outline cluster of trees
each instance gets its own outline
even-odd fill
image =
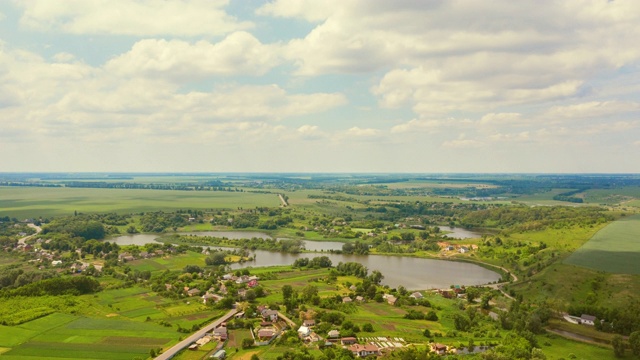
[[[352,254],[365,255],[369,254],[369,245],[359,241],[357,240],[353,243],[345,243],[342,247],[342,252],[346,254]]]
[[[573,191],[565,192],[561,193],[554,196],[553,195],[553,200],[560,201],[570,202],[575,203],[582,203],[584,202],[583,198],[575,197],[573,195],[580,193],[586,190],[587,189],[578,189]]]
[[[579,226],[585,226],[602,223],[613,220],[613,218],[605,209],[597,207],[582,207],[548,206],[531,207],[527,206],[502,206],[478,211],[470,212],[463,217],[460,221],[463,226],[468,228],[481,227],[493,227],[497,224],[515,231],[522,231],[541,230],[548,227],[558,228],[578,225]]]
[[[601,306],[597,306],[583,303],[577,304],[573,304],[568,308],[568,313],[575,316],[579,316],[582,314],[588,314],[596,316],[597,320],[594,323],[597,330],[625,335],[629,335],[634,332],[640,331],[640,303],[635,301],[629,303],[623,308],[613,308]]]
[[[140,218],[140,227],[143,232],[149,232],[158,233],[163,232],[168,229],[175,231],[180,227],[185,226],[188,222],[183,215],[176,213],[153,212],[143,214]]]
[[[57,272],[53,271],[39,271],[41,270],[26,271],[22,269],[8,269],[0,273],[0,289],[9,289],[16,288],[46,279],[52,278],[58,276]]]
[[[298,253],[302,251],[304,242],[298,239],[276,239],[268,238],[264,239],[255,237],[250,239],[234,239],[206,236],[184,235],[173,235],[165,240],[171,242],[175,242],[187,244],[197,244],[210,245],[218,247],[229,247],[240,248],[248,250],[254,250],[258,249],[288,253]]]
[[[59,233],[68,234],[73,237],[78,237],[85,240],[96,239],[102,239],[105,237],[106,233],[105,227],[102,222],[83,216],[76,216],[72,217],[67,217],[55,219],[43,228],[43,234],[54,233]]]
[[[4,289],[0,290],[0,297],[29,296],[41,296],[50,295],[54,296],[67,295],[79,295],[93,293],[100,290],[100,283],[92,277],[82,276],[74,277],[55,277],[33,282],[15,289]]]
[[[332,261],[326,256],[321,256],[319,257],[315,257],[311,259],[307,258],[300,258],[295,260],[292,266],[298,268],[305,268],[303,267],[312,268],[330,268],[332,265]]]

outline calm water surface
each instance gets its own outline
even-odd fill
[[[292,254],[255,250],[256,260],[243,263],[232,264],[230,268],[235,269],[250,267],[257,267],[283,265],[289,265],[299,258],[312,258],[316,256],[326,256],[330,258],[334,266],[341,262],[357,262],[362,264],[370,270],[379,270],[384,276],[383,283],[392,287],[402,285],[409,289],[448,288],[451,284],[468,285],[480,285],[500,280],[499,274],[474,264],[440,260],[382,255],[354,255],[325,253],[311,254]],[[135,234],[121,236],[107,240],[122,245],[142,245],[155,242],[159,235],[147,234]],[[255,232],[201,232],[185,234],[213,236],[232,238],[260,237],[265,238],[267,234]],[[340,250],[343,243],[335,242],[321,242],[305,240],[305,246],[308,250],[317,251]]]

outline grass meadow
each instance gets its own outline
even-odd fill
[[[240,207],[253,208],[257,206],[277,207],[281,203],[275,194],[268,194],[245,192],[188,191],[130,189],[58,188],[18,187],[0,187],[0,214],[18,218],[39,217],[48,217],[62,215],[71,215],[76,211],[86,213],[103,212],[131,213],[162,210],[167,211],[173,211],[179,209],[236,209]]]
[[[599,231],[587,242],[572,254],[565,261],[566,263],[581,266],[592,269],[615,273],[640,275],[640,234],[640,215],[633,215],[635,216],[624,217],[610,224]]]

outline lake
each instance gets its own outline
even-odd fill
[[[395,287],[401,285],[411,290],[418,289],[447,288],[451,285],[480,285],[497,281],[501,278],[499,274],[474,264],[461,262],[385,255],[359,255],[333,254],[325,251],[341,249],[342,243],[336,242],[317,242],[305,240],[305,247],[310,250],[319,251],[324,249],[325,253],[312,253],[292,254],[259,250],[253,252],[256,256],[255,261],[232,264],[230,268],[235,269],[250,267],[258,267],[282,265],[290,265],[297,259],[307,257],[326,256],[330,258],[334,266],[341,262],[357,262],[362,264],[370,270],[378,270],[384,275],[383,284]],[[135,234],[116,237],[107,240],[122,245],[142,245],[155,242],[159,235],[147,234]],[[202,233],[189,233],[195,235],[220,236],[223,232],[204,232]],[[255,235],[262,233],[227,232],[227,234],[234,233],[246,234],[242,237],[262,237]]]
[[[440,227],[441,232],[446,232],[445,236],[452,238],[460,239],[481,238],[482,234],[461,228],[453,227]]]

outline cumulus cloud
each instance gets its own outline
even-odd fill
[[[133,136],[141,136],[151,141],[158,138],[173,138],[176,142],[188,135],[192,139],[229,132],[252,133],[262,131],[266,134],[279,131],[279,125],[263,125],[268,123],[294,117],[324,112],[347,103],[346,97],[340,93],[292,93],[277,85],[256,85],[222,84],[209,91],[181,91],[179,85],[160,77],[132,77],[115,72],[109,67],[95,67],[79,62],[49,62],[36,54],[20,50],[0,49],[0,66],[5,70],[0,72],[0,128],[17,132],[28,129],[34,136],[82,141],[90,141],[98,136],[107,141],[125,141]],[[71,60],[70,55],[53,56],[58,60]]]
[[[256,10],[257,15],[291,18],[302,18],[308,21],[313,22],[324,20],[334,12],[335,6],[339,5],[340,1],[330,0],[319,2],[315,1],[293,0],[280,0],[265,4]]]
[[[414,119],[402,124],[396,125],[391,128],[391,133],[402,133],[418,131],[423,131],[434,130],[441,127],[446,123],[441,120],[425,120]]]
[[[481,124],[489,125],[493,124],[500,125],[517,123],[523,120],[520,113],[488,113],[481,118],[480,121]]]
[[[380,130],[371,128],[352,127],[346,131],[346,135],[350,136],[359,137],[369,137],[376,136],[380,134]]]
[[[478,140],[472,139],[468,139],[465,134],[462,134],[456,139],[443,142],[442,146],[446,148],[476,148],[480,147],[484,145],[484,143]]]
[[[319,5],[313,0],[275,0],[259,9],[257,14],[300,19],[318,24],[304,38],[290,40],[282,49],[283,57],[295,64],[296,74],[310,77],[330,73],[370,73],[382,71],[386,74],[371,90],[384,108],[396,108],[410,105],[419,118],[428,118],[458,111],[477,112],[496,112],[499,108],[524,104],[542,104],[579,97],[589,91],[589,80],[597,76],[640,61],[640,51],[635,44],[636,40],[632,34],[640,32],[640,3],[632,1],[598,2],[584,0],[568,4],[552,3],[540,6],[534,2],[515,3],[505,0],[490,3],[459,1],[336,1]]]
[[[53,56],[53,60],[59,63],[72,62],[74,59],[75,61],[75,56],[72,54],[65,52],[59,52],[61,53],[57,53]]]
[[[252,35],[246,32],[234,32],[218,43],[214,44],[206,41],[200,41],[192,43],[180,40],[168,40],[149,39],[138,41],[129,52],[123,54],[109,61],[106,65],[106,69],[121,75],[136,76],[164,77],[177,81],[190,81],[204,76],[244,74],[253,75],[262,75],[278,63],[277,45],[263,45]]]
[[[74,34],[104,34],[141,36],[164,35],[193,36],[199,35],[208,36],[216,36],[253,27],[251,22],[241,21],[226,13],[224,8],[228,5],[228,0],[149,0],[119,1],[115,3],[111,0],[65,0],[63,7],[57,1],[43,0],[16,0],[16,4],[24,11],[19,23],[25,27],[42,31],[57,31]]]
[[[584,118],[601,117],[632,112],[640,112],[640,103],[627,101],[592,101],[583,103],[559,106],[555,106],[546,111],[543,116],[550,118],[562,118],[566,119],[579,118]]]

